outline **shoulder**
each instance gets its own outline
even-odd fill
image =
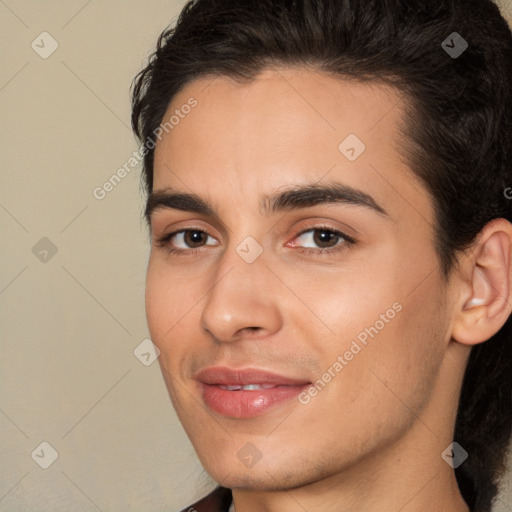
[[[208,495],[192,505],[191,505],[180,512],[228,512],[232,499],[231,490],[223,487],[217,487]]]

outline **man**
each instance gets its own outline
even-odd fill
[[[155,54],[134,82],[132,123],[143,145],[148,220],[153,238],[147,276],[146,311],[152,340],[159,349],[161,369],[175,409],[206,471],[220,485],[211,495],[186,510],[209,511],[490,511],[511,434],[512,194],[512,57],[512,36],[497,7],[489,0],[382,1],[358,0],[200,0],[186,5],[176,26],[162,33]]]

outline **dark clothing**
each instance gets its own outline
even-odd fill
[[[232,502],[232,497],[231,490],[223,487],[218,487],[208,495],[194,504],[182,510],[181,512],[227,512]]]

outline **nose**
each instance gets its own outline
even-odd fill
[[[227,343],[242,339],[261,339],[278,331],[282,324],[282,316],[278,306],[277,284],[275,276],[265,265],[263,255],[251,263],[246,262],[233,250],[226,250],[216,270],[211,288],[207,296],[201,315],[202,328],[212,335],[217,342]]]

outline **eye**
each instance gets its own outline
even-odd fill
[[[216,239],[204,231],[195,229],[186,229],[167,234],[157,241],[158,246],[163,247],[167,247],[170,252],[180,252],[200,248],[206,245],[217,245]]]
[[[355,240],[342,232],[328,227],[315,227],[302,232],[288,245],[304,252],[321,253],[333,253],[355,243]],[[198,229],[183,229],[165,235],[156,241],[157,246],[166,248],[168,252],[186,255],[187,254],[194,253],[207,246],[216,246],[220,243],[205,231]]]
[[[332,252],[341,248],[346,245],[352,245],[356,241],[342,232],[331,228],[323,227],[316,227],[300,233],[290,245],[293,247],[310,250],[314,252]]]

